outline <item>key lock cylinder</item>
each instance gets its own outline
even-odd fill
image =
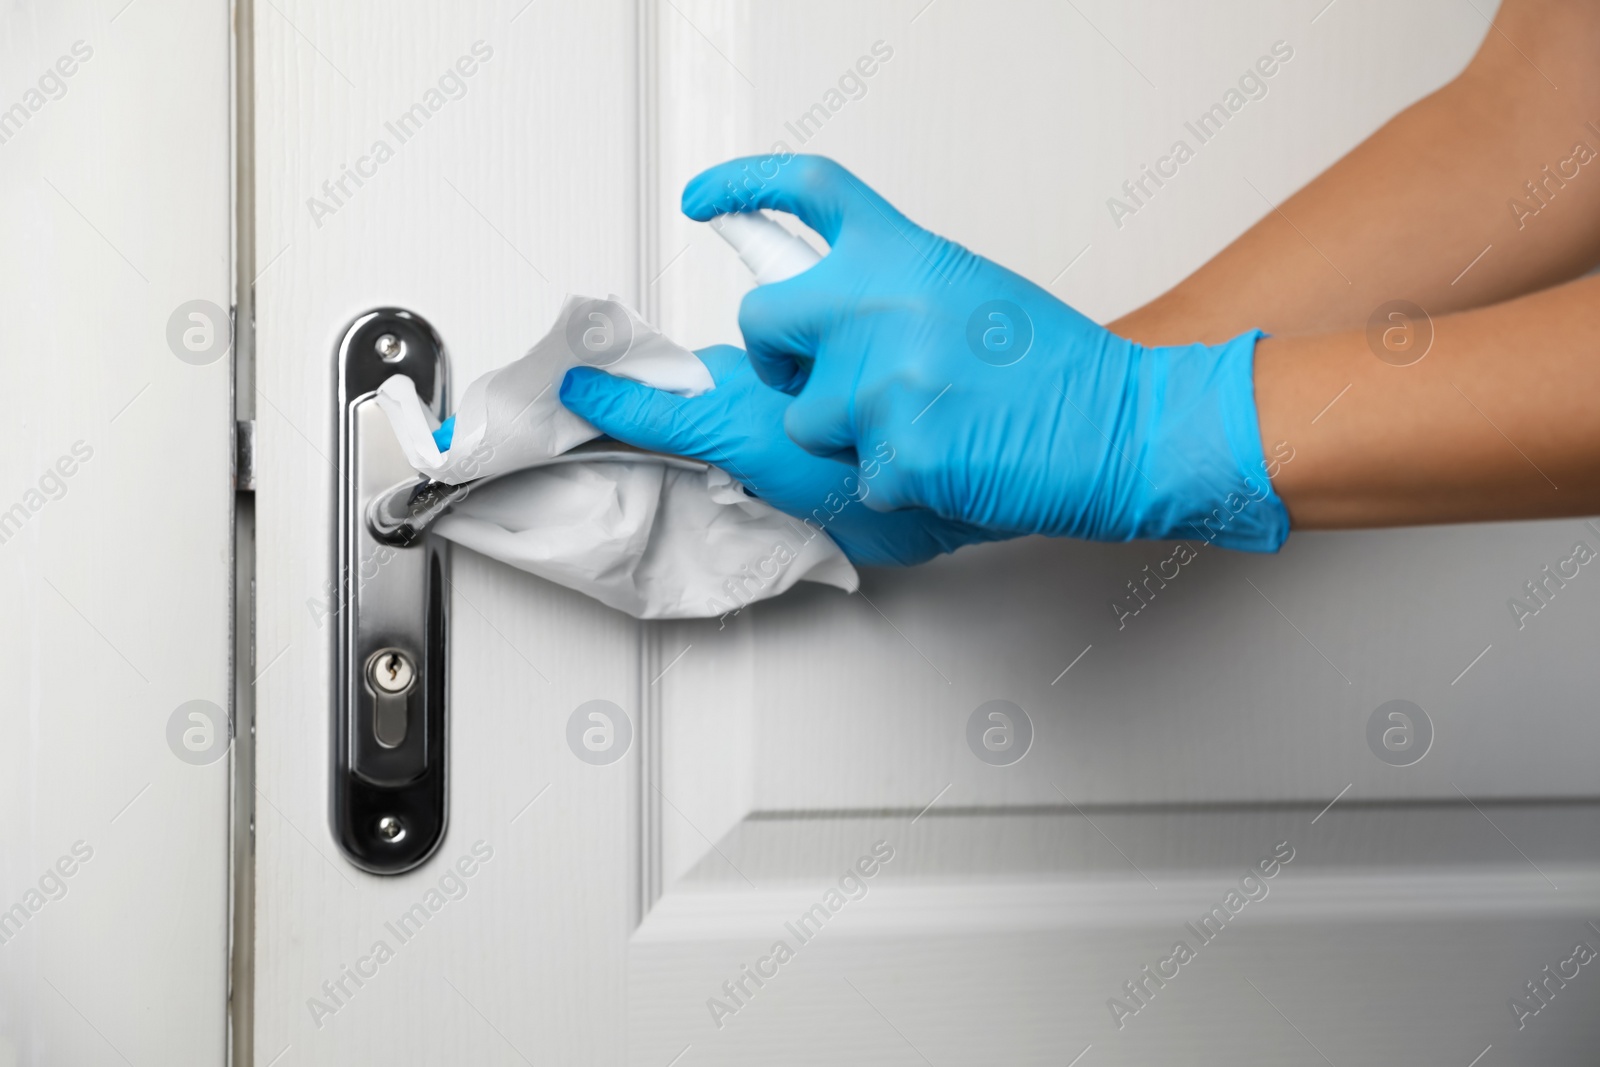
[[[377,403],[376,390],[392,374],[408,376],[437,419],[448,413],[448,367],[445,349],[429,323],[407,310],[384,307],[358,317],[342,335],[336,355],[338,469],[334,554],[336,605],[334,690],[331,702],[330,822],[336,841],[353,864],[375,874],[398,874],[422,864],[442,842],[447,822],[448,545],[425,532],[406,537],[376,534],[368,517],[373,504],[418,481]]]

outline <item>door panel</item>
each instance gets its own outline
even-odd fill
[[[227,1052],[230,628],[233,425],[227,311],[231,303],[229,27],[226,5],[179,0],[128,7],[83,4],[9,5],[0,17],[0,298],[0,352],[9,414],[0,430],[0,674],[6,681],[0,716],[0,1063],[221,1063]]]
[[[861,596],[803,588],[725,619],[643,625],[464,550],[454,551],[450,830],[435,859],[407,876],[376,879],[345,864],[325,828],[330,635],[316,605],[330,574],[333,344],[355,314],[382,304],[428,317],[450,348],[456,387],[518,355],[547,328],[564,292],[623,292],[681,343],[732,341],[743,270],[717,239],[676,212],[682,182],[718,158],[772,149],[881,40],[894,54],[808,134],[806,148],[838,156],[922,222],[1008,263],[1103,320],[1180,279],[1267,210],[1249,183],[1279,199],[1464,63],[1486,30],[1472,10],[1431,2],[1391,11],[1239,3],[1178,12],[1167,5],[759,4],[616,2],[596,5],[281,5],[256,13],[260,511],[259,746],[256,1055],[260,1061],[765,1063],[1066,1062],[1092,1044],[1094,1060],[1275,1063],[1308,1059],[1296,1027],[1340,1063],[1477,1056],[1487,1044],[1558,1064],[1593,1033],[1581,1010],[1550,1016],[1521,1044],[1504,1005],[1600,904],[1593,832],[1594,769],[1556,755],[1600,742],[1586,705],[1597,671],[1582,641],[1600,619],[1600,594],[1576,586],[1519,632],[1504,601],[1591,528],[1579,521],[1305,536],[1271,559],[1207,551],[1129,620],[1110,607],[1171,545],[1106,546],[1027,541],[971,549],[910,572],[866,572]],[[1104,200],[1278,39],[1297,51],[1263,98],[1135,218],[1115,226]],[[1106,1003],[1280,843],[1296,858],[1196,967],[1119,1029]],[[784,975],[719,1019],[711,1003],[850,867],[880,844],[895,854]],[[970,715],[991,699],[1024,708],[1034,729],[1027,757],[1006,767],[982,762],[967,742]],[[1368,746],[1371,713],[1393,698],[1416,702],[1434,727],[1426,759],[1395,767]],[[567,748],[568,716],[589,699],[615,701],[634,726],[626,755],[596,766]],[[389,127],[481,41],[491,52],[403,143]],[[393,926],[422,903],[421,931]]]
[[[633,938],[630,974],[633,1063],[666,1062],[688,1044],[687,1064],[780,1064],[1066,1063],[1090,1047],[1082,1063],[1284,1064],[1331,1063],[1469,1062],[1492,1044],[1486,1063],[1583,1063],[1594,1036],[1593,994],[1574,987],[1518,1031],[1506,1000],[1595,934],[1587,925],[1600,891],[1594,804],[1486,808],[1497,826],[1539,861],[1538,870],[1523,861],[1472,807],[1300,807],[1098,811],[958,812],[939,815],[763,816],[746,820],[656,905]],[[1253,899],[1203,941],[1192,930],[1279,841],[1294,853],[1272,878],[1256,880]],[[820,924],[811,912],[850,864],[880,840],[895,852],[856,897]],[[1169,955],[1180,938],[1196,953],[1116,1027],[1109,1000],[1136,1006],[1123,987]],[[792,959],[766,965],[762,986],[747,977],[780,939],[794,948]],[[737,1010],[712,1016],[712,1000]]]
[[[682,730],[687,761],[700,759],[699,719],[710,691],[747,702],[750,760],[759,768],[749,805],[761,810],[919,807],[948,782],[953,804],[1060,804],[1053,781],[1075,801],[1094,803],[1328,799],[1352,782],[1355,797],[1456,797],[1452,780],[1477,796],[1594,795],[1600,776],[1583,761],[1551,760],[1552,752],[1600,747],[1600,722],[1588,713],[1600,668],[1583,650],[1600,623],[1600,585],[1564,591],[1521,633],[1505,603],[1540,566],[1600,537],[1582,519],[1549,522],[1295,536],[1278,557],[1252,557],[1207,549],[1121,630],[1108,606],[1147,563],[1170,556],[1171,545],[1064,545],[1043,539],[971,549],[912,571],[867,573],[863,601],[805,589],[727,620],[679,626],[669,645],[719,657],[693,672],[687,657],[663,682],[668,731]],[[994,698],[1014,701],[1034,719],[1035,743],[1024,762],[1000,770],[973,759],[963,736],[972,709]],[[1416,765],[1396,768],[1373,758],[1365,733],[1371,712],[1393,698],[1416,702],[1433,721],[1434,748]],[[727,662],[748,660],[748,668],[729,677]],[[1538,700],[1526,700],[1530,679],[1537,679]]]
[[[373,306],[398,305],[428,318],[448,347],[456,399],[470,380],[521,355],[549,326],[567,289],[602,292],[628,286],[637,262],[633,9],[629,4],[397,4],[263,4],[256,9],[258,328],[258,661],[269,664],[258,685],[256,993],[255,1052],[257,1063],[521,1063],[520,1054],[542,1061],[620,1062],[626,1041],[612,1014],[624,988],[625,944],[637,914],[638,747],[608,767],[580,763],[564,744],[567,715],[591,698],[637,709],[639,646],[633,621],[572,593],[462,551],[454,552],[451,605],[449,828],[437,854],[414,873],[383,879],[347,864],[326,828],[331,634],[324,589],[331,577],[334,432],[334,348],[348,322]],[[389,128],[432,90],[442,105],[403,141]],[[419,934],[401,916],[442,900]],[[336,186],[346,166],[372,171],[361,185]],[[465,55],[473,74],[439,84]],[[380,940],[394,953],[379,966],[371,955]],[[372,161],[378,140],[393,151],[380,166]],[[342,969],[376,970],[359,986]],[[450,874],[463,859],[473,875]]]
[[[750,630],[759,808],[787,809],[919,804],[927,780],[971,801],[1041,803],[1055,796],[1046,777],[1070,778],[1073,800],[1120,802],[1328,797],[1353,781],[1360,796],[1453,796],[1452,779],[1477,795],[1594,795],[1600,780],[1594,768],[1548,754],[1600,745],[1600,720],[1584,712],[1600,680],[1600,664],[1581,650],[1600,622],[1600,587],[1567,589],[1522,630],[1506,602],[1580,540],[1600,546],[1600,530],[1578,520],[1297,536],[1274,558],[1201,550],[1170,582],[1150,578],[1174,544],[1096,545],[1031,542],[976,546],[922,568],[866,576],[872,606],[814,594],[756,606],[715,633],[690,625],[672,642],[701,651],[740,627]],[[932,5],[764,5],[727,20],[721,3],[682,8],[728,58],[721,60],[677,13],[662,22],[657,253],[664,263],[685,248],[656,287],[663,328],[694,346],[737,337],[736,302],[751,283],[717,239],[675,209],[682,183],[711,161],[785,147],[837,156],[919,222],[1006,263],[1103,322],[1130,309],[1191,272],[1268,209],[1250,185],[1281,201],[1393,114],[1459,71],[1486,32],[1482,17],[1456,4],[1409,4],[1403,12],[1301,10],[1248,2],[1176,13],[1126,5]],[[1268,87],[1120,230],[1105,207],[1124,179],[1187,132],[1182,125],[1280,39],[1295,48]],[[984,772],[959,742],[966,715],[989,699],[1012,699],[1040,718],[1037,756],[1002,778]],[[1436,726],[1435,750],[1403,774],[1371,757],[1363,734],[1369,714],[1391,698],[1419,703]],[[874,43],[894,51],[819,130],[795,124]],[[669,725],[702,703],[702,678],[674,672],[664,697]],[[1537,677],[1539,700],[1520,696]]]
[[[1381,1062],[1489,1054],[1482,1062],[1574,1063],[1593,1036],[1592,996],[1522,1032],[1506,1000],[1583,939],[1600,890],[1589,823],[1600,781],[1591,762],[1555,755],[1594,749],[1596,666],[1584,650],[1600,622],[1600,591],[1568,587],[1525,629],[1506,605],[1542,567],[1600,529],[1571,521],[1297,536],[1272,559],[1202,550],[1177,578],[1128,596],[1173,546],[1020,542],[971,548],[915,570],[867,572],[856,598],[803,589],[724,619],[652,627],[657,660],[683,656],[658,685],[661,804],[646,813],[645,838],[661,840],[649,912],[634,939],[629,991],[633,1061],[813,1063],[1179,1062],[1322,1062]],[[768,5],[737,8],[706,2],[658,12],[655,313],[669,334],[695,346],[735,337],[737,300],[750,283],[716,240],[675,211],[683,181],[720,158],[802,148],[842,159],[915,219],[1017,269],[1104,322],[1177,282],[1270,208],[1253,186],[1280,201],[1404,106],[1458,72],[1487,30],[1482,15],[1445,3],[1390,10],[1269,5]],[[1271,899],[1206,951],[1210,958],[1119,1027],[1109,1005],[1133,979],[1279,842],[1299,850]],[[1267,92],[1131,219],[1115,224],[1105,202],[1278,40],[1296,49]],[[1016,703],[1032,720],[1033,744],[1018,764],[989,766],[968,745],[969,716],[993,699]],[[1432,727],[1425,759],[1403,767],[1378,757],[1367,732],[1375,710],[1397,698],[1421,706]],[[879,841],[896,850],[859,903],[850,900],[810,937],[792,925]],[[866,54],[881,60],[841,101],[826,94]],[[762,984],[747,976],[782,941],[797,953]],[[1417,1009],[1401,1018],[1381,1006],[1400,998]]]

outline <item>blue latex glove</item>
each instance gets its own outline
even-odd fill
[[[865,506],[886,474],[900,459],[891,447],[864,446],[857,465],[811,455],[794,444],[778,429],[791,398],[761,383],[741,349],[719,345],[697,352],[717,386],[699,397],[685,398],[586,367],[571,368],[563,380],[559,397],[568,408],[611,437],[637,447],[699,459],[725,471],[753,495],[797,519],[807,520],[833,538],[853,564],[864,565],[912,565],[966,544],[1000,537],[941,517],[921,508],[882,513]]]
[[[437,448],[442,452],[448,451],[452,443],[455,420],[455,415],[451,415],[436,429],[431,433]]]
[[[869,508],[925,507],[953,520],[992,529],[1113,541],[1199,537],[1227,547],[1274,552],[1288,535],[1288,514],[1271,487],[1252,394],[1255,330],[1218,346],[1145,347],[1112,334],[1026,279],[914,224],[843,167],[823,157],[775,156],[736,160],[708,169],[685,187],[682,209],[697,221],[725,212],[770,208],[794,213],[826,239],[832,250],[819,264],[788,280],[756,288],[745,296],[738,318],[755,371],[769,384],[797,396],[783,416],[792,440],[815,455],[862,454],[886,441],[898,455],[875,482]]]

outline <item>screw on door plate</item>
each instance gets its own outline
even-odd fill
[[[398,843],[404,839],[406,835],[405,827],[401,820],[394,816],[385,815],[379,819],[376,826],[378,834],[384,841],[393,844]]]
[[[377,338],[374,347],[379,356],[386,362],[398,362],[406,356],[406,345],[404,341],[391,333],[386,333]]]

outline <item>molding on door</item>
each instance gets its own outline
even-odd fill
[[[648,322],[659,323],[658,307],[652,282],[658,271],[657,210],[658,63],[657,0],[635,0],[635,20],[637,247],[636,308]],[[661,895],[661,800],[658,790],[661,772],[660,687],[651,684],[659,669],[661,623],[640,622],[637,629],[639,657],[637,705],[639,721],[638,848],[639,887],[633,923],[637,927]]]
[[[676,883],[634,937],[635,943],[759,937],[805,909],[839,878],[841,856],[876,839],[892,848],[845,926],[870,936],[1174,925],[1204,911],[1262,856],[1271,853],[1288,873],[1269,875],[1273,904],[1257,912],[1276,921],[1402,922],[1450,915],[1587,917],[1600,891],[1600,872],[1591,861],[1598,836],[1593,802],[1534,801],[1508,803],[1356,802],[1318,812],[1312,805],[1151,806],[1104,810],[942,810],[914,819],[907,813],[763,813],[740,824],[709,857]]]
[[[659,39],[657,16],[658,0],[636,0],[636,58],[637,158],[636,162],[638,262],[636,308],[647,321],[659,325],[659,304],[655,297],[654,281],[659,271],[658,167],[659,101],[658,69]]]
[[[683,182],[707,165],[744,153],[753,133],[753,104],[741,69],[750,67],[752,17],[748,11],[707,0],[637,0],[639,239],[639,310],[666,333],[691,347],[736,339],[736,307],[751,280],[740,262],[707,228],[684,217],[677,207]],[[640,716],[640,921],[683,873],[716,850],[754,810],[755,687],[750,684],[749,617],[734,622],[723,620],[641,623]]]
[[[639,825],[637,830],[639,887],[634,925],[641,923],[662,894],[662,821],[660,784],[662,775],[662,757],[661,688],[650,681],[659,674],[662,623],[645,623],[638,625],[639,667],[638,673],[639,745],[638,775]]]
[[[255,885],[254,795],[255,791],[255,626],[256,532],[253,475],[246,486],[236,468],[233,516],[231,633],[231,726],[229,846],[228,1064],[232,1067],[251,1067],[254,1061]],[[232,56],[230,80],[232,126],[230,141],[233,217],[232,401],[236,428],[255,418],[254,329],[254,285],[257,272],[255,240],[254,65],[253,0],[234,0],[232,7]]]

